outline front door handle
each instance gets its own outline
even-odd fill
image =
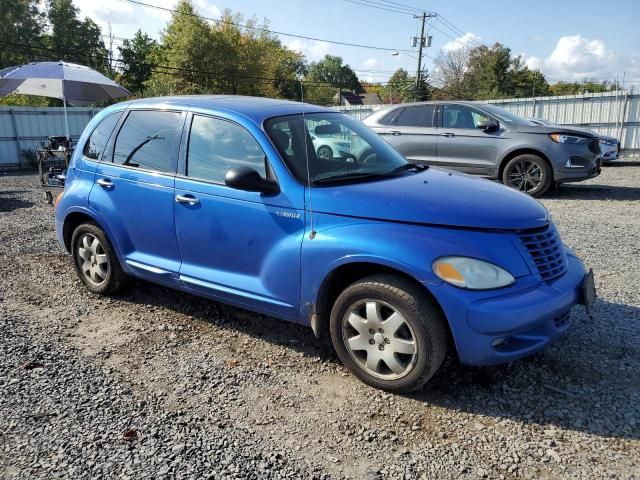
[[[112,184],[111,180],[104,178],[99,178],[96,183],[100,186],[106,189],[109,189],[113,187],[113,182]]]
[[[447,133],[442,133],[441,136],[450,138],[455,136],[455,134],[450,132],[445,132]]]
[[[188,195],[176,195],[175,200],[177,201],[176,202],[190,205],[194,205],[199,203],[199,201],[195,196],[187,194]]]
[[[393,130],[395,131],[390,131],[389,134],[391,135],[398,136],[402,134],[401,131],[399,131]]]

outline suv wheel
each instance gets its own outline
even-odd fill
[[[397,393],[410,392],[422,387],[433,375],[443,362],[447,348],[447,338],[445,321],[437,306],[419,287],[403,279],[388,275],[377,275],[362,279],[345,289],[335,302],[331,312],[330,327],[332,342],[340,359],[360,380],[374,387]]]
[[[73,233],[71,244],[71,248],[77,275],[90,292],[101,294],[112,294],[121,290],[127,283],[128,278],[122,269],[118,260],[103,230],[93,223],[85,223],[78,226]]]
[[[547,161],[537,155],[529,154],[524,154],[515,157],[508,162],[504,169],[502,177],[502,181],[506,185],[535,197],[539,196],[545,193],[553,183],[553,175],[550,167]]]

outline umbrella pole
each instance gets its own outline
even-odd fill
[[[64,114],[65,120],[65,132],[67,140],[68,141],[70,141],[69,127],[68,118],[67,107],[66,98],[64,95],[63,97]]]

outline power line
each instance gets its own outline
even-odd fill
[[[191,13],[181,12],[177,10],[147,3],[136,0],[120,0],[120,1],[173,13],[199,18],[219,24],[225,24],[260,32],[270,33],[278,35],[320,42],[373,50],[390,51],[408,51],[410,50],[360,44],[331,40],[272,30],[262,27],[256,27],[251,25],[234,22],[227,20],[217,19],[206,17],[196,13]]]
[[[345,1],[354,4],[365,6],[372,8],[391,12],[406,15],[413,15],[413,12],[409,12],[404,10],[395,9],[382,7],[383,6],[377,6],[371,3],[378,3],[376,2],[372,2],[370,3],[365,1],[347,0],[343,0]],[[380,5],[385,5],[383,4],[377,4]]]
[[[56,54],[70,55],[88,59],[108,61],[124,65],[134,65],[145,66],[155,69],[161,69],[160,74],[177,76],[181,73],[191,77],[200,76],[207,76],[211,78],[270,82],[277,81],[293,81],[300,82],[304,85],[333,87],[337,88],[339,85],[331,84],[326,82],[301,80],[292,78],[288,79],[283,79],[272,77],[255,76],[237,73],[227,73],[205,70],[189,68],[184,68],[152,63],[134,61],[126,62],[120,59],[111,59],[107,56],[101,55],[92,56],[84,52],[64,51],[28,44],[14,42],[0,41],[0,44],[21,48],[50,52],[50,56]],[[381,82],[380,85],[392,85],[401,84],[404,82]],[[56,56],[55,60],[60,60]],[[347,87],[343,85],[342,88]]]

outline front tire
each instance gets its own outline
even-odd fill
[[[534,197],[538,197],[542,195],[549,189],[553,182],[553,173],[549,164],[545,159],[533,154],[523,154],[515,157],[507,163],[504,169],[502,177],[502,182],[506,185]]]
[[[336,300],[331,312],[330,327],[332,342],[340,360],[363,382],[373,387],[397,393],[406,393],[421,388],[435,373],[443,362],[447,349],[447,334],[445,320],[438,307],[421,288],[406,280],[392,275],[375,275],[360,280],[345,289]]]
[[[122,269],[113,249],[104,231],[94,223],[83,223],[74,230],[71,243],[71,250],[77,275],[87,289],[96,294],[109,295],[121,291],[128,283],[129,278]]]
[[[333,160],[333,152],[331,148],[325,145],[326,146],[320,146],[317,151],[317,154],[320,159],[326,161]]]

